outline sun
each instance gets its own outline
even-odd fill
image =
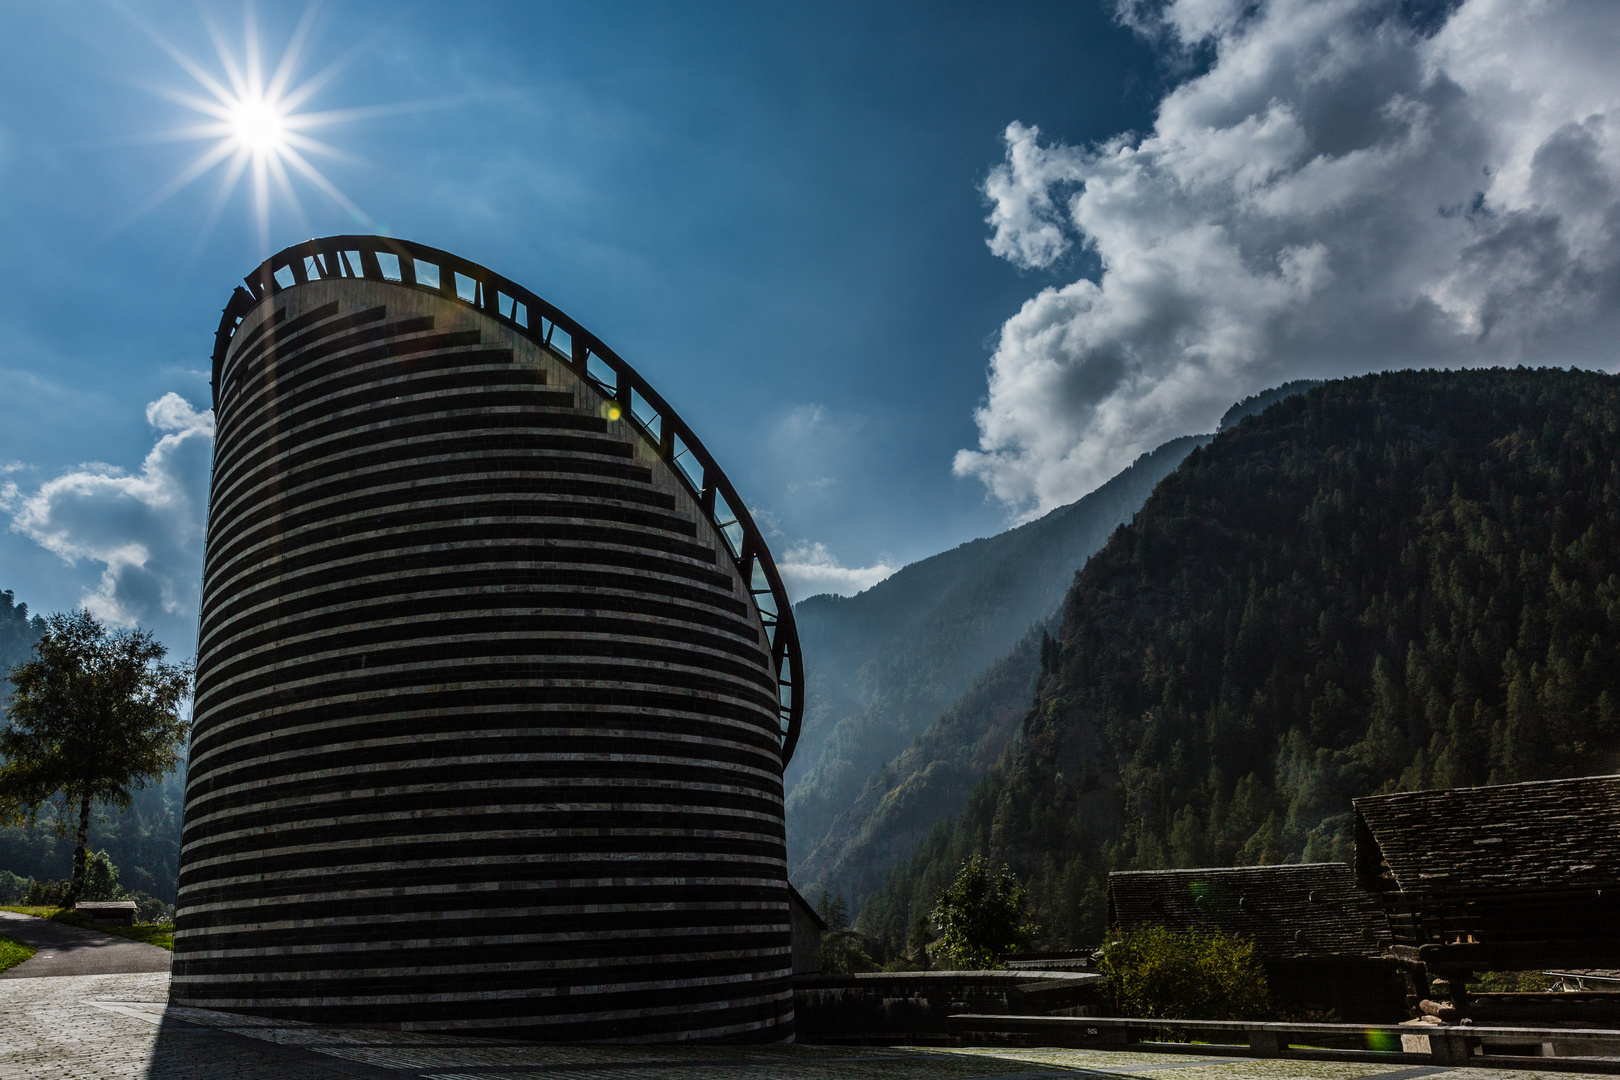
[[[278,193],[301,230],[311,230],[294,184],[295,177],[312,186],[355,221],[371,229],[374,222],[309,160],[311,155],[354,162],[355,158],[307,134],[310,129],[424,107],[422,103],[311,112],[301,108],[348,63],[345,58],[296,83],[293,78],[308,40],[315,11],[313,4],[300,20],[275,66],[266,74],[253,8],[245,5],[243,40],[240,61],[215,26],[209,26],[223,77],[218,77],[180,51],[149,25],[130,15],[142,31],[192,78],[201,92],[158,88],[158,93],[194,111],[201,121],[154,136],[161,141],[205,140],[212,144],[124,219],[128,223],[218,168],[222,171],[212,204],[204,219],[202,235],[205,239],[245,175],[252,187],[251,212],[262,253],[269,254],[272,193]]]
[[[240,147],[252,153],[264,154],[281,151],[286,145],[286,131],[283,117],[272,104],[261,101],[240,102],[232,109],[230,121],[233,129],[233,138]]]

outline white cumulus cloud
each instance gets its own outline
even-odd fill
[[[80,603],[99,617],[117,626],[149,623],[157,613],[182,617],[196,612],[214,420],[212,410],[199,412],[172,391],[145,407],[148,423],[163,433],[147,455],[138,474],[130,475],[114,466],[98,463],[83,465],[46,483],[30,495],[12,488],[4,508],[12,514],[12,529],[30,538],[72,565],[84,560],[104,564],[98,586],[85,592]]]
[[[1152,131],[1082,148],[1043,140],[1038,129],[1014,122],[1005,130],[1007,157],[986,180],[992,252],[1026,269],[1051,268],[1076,244],[1096,257],[1100,275],[1042,289],[1005,323],[990,364],[987,399],[976,414],[980,445],[957,453],[955,470],[980,480],[1018,516],[1030,517],[1079,497],[1167,438],[1210,429],[1232,401],[1283,381],[1409,366],[1545,363],[1613,367],[1620,348],[1620,5],[1549,0],[1465,0],[1427,34],[1402,21],[1393,0],[1176,0],[1167,4],[1129,3],[1126,20],[1178,49],[1209,48],[1213,63],[1162,99]]]
[[[897,568],[881,562],[865,567],[847,567],[821,542],[801,542],[788,549],[776,564],[791,599],[796,602],[809,596],[830,593],[852,595],[871,587],[894,573]]]

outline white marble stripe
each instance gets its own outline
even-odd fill
[[[453,891],[454,898],[475,902],[488,893],[500,894],[494,899],[503,900],[524,893],[536,893],[535,904],[518,909],[491,907],[444,909],[446,916],[460,918],[487,911],[498,917],[506,911],[527,910],[575,914],[598,909],[606,911],[677,910],[708,911],[738,905],[739,901],[683,900],[654,905],[632,903],[591,905],[543,903],[546,899],[555,900],[556,894],[599,889],[609,884],[616,888],[645,889],[739,889],[781,885],[779,877],[694,875],[690,877],[648,876],[616,877],[605,883],[601,878],[553,879],[542,881],[490,881],[458,884]],[[338,910],[346,903],[413,896],[444,898],[447,889],[439,884],[411,886],[392,884],[378,888],[349,888],[288,894],[272,898],[193,903],[177,908],[177,913],[202,914],[228,910],[250,911],[262,907],[277,912],[296,904],[330,904]],[[437,918],[439,909],[424,911],[422,918]],[[304,920],[288,920],[288,925],[304,925]],[[181,929],[182,935],[201,931]],[[347,917],[334,915],[331,920],[340,921]],[[324,925],[328,919],[314,920]]]
[[[728,807],[698,807],[670,803],[548,802],[541,804],[481,804],[476,806],[442,807],[420,810],[301,818],[295,822],[282,822],[220,832],[192,841],[188,846],[229,842],[270,833],[284,834],[290,831],[364,824],[396,823],[517,814],[660,814],[674,820],[687,815],[711,818],[733,818],[767,824],[780,821],[779,815]],[[768,836],[765,832],[678,828],[622,830],[614,826],[611,835],[690,835],[707,838],[735,838]],[[554,837],[568,835],[588,836],[601,834],[601,828],[546,829],[536,834]],[[251,810],[244,809],[233,815],[215,815],[220,821],[239,816],[251,819],[267,809],[261,804]]]
[[[243,791],[300,784],[311,780],[403,772],[421,768],[476,764],[496,764],[517,761],[544,765],[560,761],[614,760],[583,755],[517,754],[425,758],[414,762],[379,762],[290,773],[223,786],[187,799],[187,808]],[[540,787],[553,789],[621,787],[627,791],[655,792],[664,789],[714,793],[765,801],[767,796],[755,787],[704,780],[650,775],[642,777],[530,777],[526,781],[501,778],[463,781],[459,786],[464,789]],[[667,763],[714,772],[758,775],[764,771],[731,763],[673,756],[669,758],[652,758],[647,764]],[[347,798],[366,798],[421,790],[447,790],[436,784],[430,789],[398,784],[373,788],[351,787]],[[276,800],[271,805],[303,805]],[[220,813],[238,813],[235,807]],[[627,755],[616,760],[631,760]]]
[[[466,973],[483,969],[484,964],[412,964],[411,951],[431,949],[487,949],[542,945],[570,945],[643,941],[651,948],[631,955],[609,954],[511,962],[511,969],[541,972],[665,963],[698,963],[769,957],[791,961],[790,944],[742,949],[683,949],[681,945],[701,943],[701,939],[734,936],[761,936],[761,927],[774,924],[782,932],[789,927],[789,914],[781,910],[772,921],[765,919],[729,926],[719,925],[677,933],[660,926],[627,927],[625,932],[589,931],[549,934],[434,937],[421,935],[415,923],[400,924],[400,936],[394,940],[315,943],[246,949],[188,949],[187,959],[221,960],[303,956],[320,958],[369,957],[371,963],[382,965],[379,975],[407,967],[418,972]],[[378,953],[390,954],[398,963],[384,964]],[[362,972],[365,968],[345,968],[345,972]],[[395,925],[380,919],[374,926]]]
[[[494,1029],[584,1023],[697,1013],[729,1012],[760,1005],[791,1004],[791,989],[773,993],[635,1009],[600,1010],[507,1017],[448,1020],[438,1023],[406,1022],[399,1025],[405,1031]],[[506,1001],[534,997],[566,996],[551,993],[533,994],[522,990],[490,991],[450,995],[363,995],[339,997],[312,996],[299,998],[239,999],[183,996],[183,990],[192,980],[176,976],[172,983],[171,1003],[211,1009],[305,1006],[350,1006],[392,1004],[421,1004]],[[683,1038],[707,1037],[710,1032],[733,1030],[756,1030],[770,1025],[769,1021],[724,1028],[712,1028],[683,1032]],[[689,985],[685,983],[653,984],[655,989]],[[758,978],[745,976],[728,982],[754,982]]]
[[[603,714],[609,721],[626,710],[624,706],[598,703],[548,703],[484,705],[463,710],[460,715],[485,716],[495,709],[520,716],[562,713],[583,715]],[[668,708],[636,708],[636,714],[648,719],[700,725],[714,731],[739,732],[739,741],[760,733],[762,727],[756,722]],[[348,728],[442,715],[442,708],[381,711],[316,724],[303,723],[287,730],[304,730],[312,726],[326,726],[335,733]],[[515,688],[547,685],[542,680],[488,680],[439,684],[436,693],[454,695],[500,687]],[[282,710],[273,707],[214,722],[207,732],[208,736],[274,720]],[[315,713],[334,706],[352,704],[363,695],[346,694],[299,703],[298,713]],[[497,726],[470,726],[455,735],[486,732],[503,733],[515,730],[510,723]],[[653,737],[653,728],[627,732],[627,737]],[[696,741],[725,746],[736,745],[728,741],[703,737]],[[550,731],[544,724],[522,725],[516,730]],[[257,741],[267,736],[256,732],[232,742]],[[605,723],[600,732],[607,735],[613,730]],[[754,750],[752,742],[741,741],[741,745]],[[766,762],[775,761],[775,756],[767,753]]]
[[[256,700],[274,701],[281,693],[328,684],[336,678],[355,677],[361,669],[350,672],[313,675],[266,686],[231,691],[247,677],[234,677],[208,690],[206,706],[196,710],[196,720],[211,719],[211,714],[228,709],[247,708]],[[698,695],[698,690],[688,686],[673,686],[657,679],[656,673],[666,669],[646,666],[647,678],[622,677],[610,679],[571,677],[534,680],[551,689],[574,688],[600,692],[619,690],[675,695]],[[409,689],[426,689],[439,684],[430,680],[443,669],[419,661],[410,663],[367,665],[363,670],[367,678],[390,676],[420,677],[418,682],[399,681],[386,687],[390,694]],[[726,701],[734,708],[757,711],[766,727],[773,719],[763,689],[749,684],[728,683],[722,685],[727,692],[714,695]],[[528,665],[537,661],[530,654],[508,653],[460,658],[458,674],[477,667]],[[557,666],[591,664],[616,667],[632,676],[637,670],[637,661],[600,657],[548,657],[537,662]],[[369,699],[379,696],[375,686],[355,695]],[[707,678],[710,673],[700,670],[692,673]],[[518,685],[517,680],[509,680],[505,685]]]
[[[477,867],[489,869],[492,876],[499,876],[498,867],[511,866],[526,869],[544,868],[566,874],[570,863],[621,863],[628,867],[648,863],[690,863],[696,865],[724,864],[742,866],[758,866],[763,876],[772,865],[779,867],[781,862],[761,856],[725,853],[669,851],[644,852],[634,851],[585,851],[574,853],[549,853],[542,862],[531,856],[482,855],[447,858],[405,859],[348,863],[275,872],[275,880],[280,882],[362,875],[393,874],[403,871],[423,872],[438,869]],[[248,883],[263,884],[263,873],[250,874],[186,881],[183,888],[222,888]],[[605,885],[634,876],[626,874],[607,879]],[[765,881],[779,885],[784,878],[761,877]],[[190,869],[189,865],[182,865],[182,874]]]
[[[401,925],[434,940],[449,940],[430,933],[435,926],[446,923],[471,924],[480,921],[523,919],[542,924],[549,920],[595,916],[623,921],[632,936],[692,935],[708,931],[703,928],[677,928],[670,930],[652,927],[648,916],[665,916],[674,911],[694,914],[747,912],[776,915],[779,921],[788,919],[786,902],[709,900],[680,903],[657,903],[590,905],[540,905],[493,908],[484,907],[420,912],[405,918],[397,914],[339,915],[318,918],[255,920],[186,929],[188,940],[231,934],[260,934],[278,930],[297,930],[368,927]],[[459,935],[458,939],[483,942],[541,940],[533,935],[496,935],[475,933]],[[737,927],[755,926],[761,921],[756,918]],[[544,940],[563,940],[556,934]]]
[[[382,545],[353,554],[330,558],[242,587],[246,596],[276,585],[291,585],[302,590],[301,580],[317,575],[334,574],[347,567],[372,566],[419,554],[435,554],[464,550],[486,550],[515,547],[520,541],[512,538],[478,541],[476,531],[481,527],[532,524],[579,524],[558,518],[471,516],[440,524],[462,530],[468,539],[428,544],[404,544],[411,534],[397,527],[361,531],[344,537],[344,545],[370,540],[395,540],[395,546]],[[679,565],[687,565],[712,573],[714,564],[666,551],[605,538],[582,537],[550,540],[557,548],[596,550],[628,554]],[[205,582],[205,595],[230,591],[239,580],[265,566],[265,560],[280,561],[331,542],[315,538],[301,548],[272,554],[267,550],[274,545],[268,541],[253,551],[231,561],[237,567],[227,579]],[[609,562],[595,563],[581,561],[578,565],[585,569],[595,565],[626,572],[641,572]],[[469,561],[467,569],[477,569],[485,564]],[[203,619],[209,619],[209,605],[205,602]],[[376,575],[367,573],[362,580],[372,580]],[[689,580],[671,575],[673,581]],[[216,567],[215,574],[224,572]]]
[[[689,759],[692,753],[674,753],[675,749],[744,752],[756,755],[768,763],[773,759],[769,752],[751,743],[673,731],[573,726],[555,726],[536,723],[530,718],[546,710],[524,710],[523,723],[513,722],[496,726],[480,725],[457,730],[378,738],[336,739],[323,743],[322,748],[326,752],[462,741],[472,734],[479,738],[547,738],[562,742],[584,738],[593,740],[610,739],[651,744],[671,744],[672,756]],[[190,758],[190,767],[226,752],[265,741],[263,735],[253,735],[217,745]],[[323,722],[278,728],[274,737],[280,739],[312,732],[335,733],[350,725]],[[381,717],[403,722],[435,714],[419,710],[412,713],[399,713]],[[260,763],[278,758],[280,754],[269,754],[243,760]],[[506,713],[491,711],[469,712],[465,715],[485,715],[495,720]],[[575,715],[583,711],[574,708],[554,709],[550,710]],[[376,724],[379,718],[366,717],[364,724]],[[422,790],[443,790],[431,786]]]

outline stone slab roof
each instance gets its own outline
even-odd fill
[[[1211,929],[1254,939],[1260,956],[1267,960],[1378,956],[1382,950],[1382,940],[1388,937],[1387,922],[1375,899],[1357,888],[1352,868],[1339,862],[1272,866],[1112,873],[1109,878],[1109,925],[1160,924],[1176,930]]]
[[[1389,794],[1355,799],[1358,880],[1367,888],[1389,887],[1390,881],[1403,892],[1485,893],[1511,891],[1536,892],[1620,886],[1620,775],[1482,787]]]

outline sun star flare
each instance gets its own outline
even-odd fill
[[[293,86],[291,81],[308,40],[315,8],[307,9],[267,78],[253,8],[245,6],[243,45],[240,63],[216,27],[208,27],[224,77],[219,79],[145,23],[140,29],[191,77],[204,93],[159,88],[159,94],[200,114],[204,121],[162,133],[158,139],[178,141],[208,141],[212,144],[133,211],[125,221],[135,219],[203,177],[223,168],[201,232],[207,237],[246,174],[251,185],[251,212],[260,249],[269,251],[273,187],[302,231],[311,228],[294,185],[295,175],[317,189],[356,222],[371,228],[374,222],[311,161],[309,155],[353,161],[353,157],[305,133],[310,129],[397,111],[397,106],[308,112],[299,109],[346,66],[346,56]]]

